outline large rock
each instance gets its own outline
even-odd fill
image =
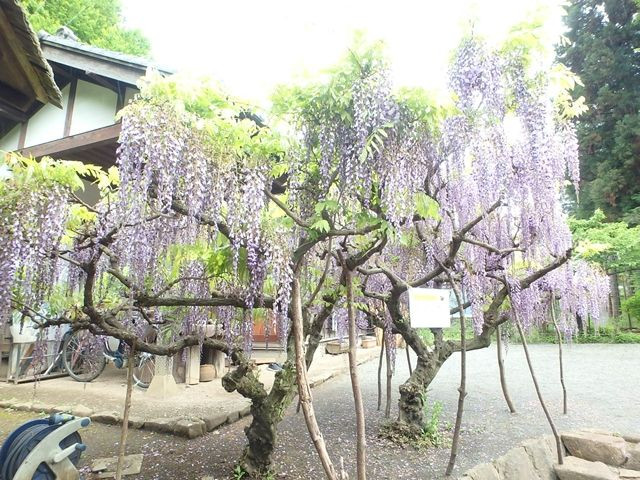
[[[493,464],[489,463],[484,463],[477,466],[465,472],[463,479],[472,480],[502,480]]]
[[[617,466],[623,465],[629,457],[627,450],[627,445],[624,439],[620,437],[591,432],[571,432],[562,434],[562,440],[570,455],[586,460],[597,462],[602,462],[608,465]]]
[[[620,480],[640,480],[640,471],[621,468],[619,471],[620,476]]]
[[[627,443],[627,450],[629,457],[628,461],[624,465],[625,469],[640,470],[640,443]]]
[[[501,478],[510,480],[525,479],[536,480],[540,478],[537,473],[531,460],[524,447],[517,447],[512,449],[506,454],[495,461],[494,464]]]
[[[555,472],[560,480],[618,480],[619,476],[602,462],[593,462],[570,456],[565,458],[563,465],[555,465]]]
[[[526,440],[522,445],[522,446],[530,458],[539,478],[542,480],[556,480],[556,477],[554,473],[554,465],[557,454],[555,448],[555,439],[554,442],[554,450],[551,450],[550,445],[546,438]]]

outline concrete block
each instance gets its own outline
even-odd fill
[[[103,412],[97,412],[90,416],[91,420],[95,422],[100,423],[111,425],[115,425],[120,424],[122,420],[120,416],[117,412],[109,411],[105,411]]]
[[[206,426],[204,421],[197,419],[182,418],[173,423],[173,433],[177,435],[192,439],[204,435],[206,432]]]
[[[226,423],[228,415],[226,414],[216,414],[218,415],[213,415],[203,418],[204,423],[205,421],[206,429],[208,432],[212,431],[222,425]]]

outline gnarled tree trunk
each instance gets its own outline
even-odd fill
[[[245,429],[247,443],[239,464],[251,475],[259,478],[271,470],[272,456],[277,440],[277,426],[282,419],[288,406],[292,403],[297,391],[295,364],[295,354],[292,334],[287,341],[287,358],[282,370],[276,373],[274,383],[268,394],[259,380],[250,370],[247,363],[242,364],[235,370],[225,375],[222,380],[223,386],[227,391],[237,391],[252,401],[251,407],[252,421]],[[305,331],[309,333],[306,354],[307,369],[311,364],[313,357],[322,337],[321,332],[325,320],[330,314],[332,310],[332,303],[336,298],[327,297],[325,305]]]
[[[435,377],[441,367],[449,356],[453,353],[453,349],[445,344],[439,352],[434,351],[418,356],[416,365],[409,379],[402,384],[399,388],[400,393],[398,422],[406,424],[410,428],[411,432],[417,435],[421,434],[426,424],[425,413],[425,394],[428,386]]]

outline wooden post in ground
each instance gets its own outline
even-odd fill
[[[345,278],[347,290],[347,306],[349,322],[349,368],[355,407],[356,421],[356,456],[357,476],[358,480],[366,480],[366,444],[365,421],[363,402],[357,371],[356,345],[357,339],[357,328],[354,309],[353,286],[353,272],[347,268],[346,261],[343,260]]]
[[[563,414],[567,414],[568,410],[567,399],[567,392],[564,380],[563,365],[563,361],[562,338],[561,333],[556,320],[555,307],[555,298],[552,294],[551,301],[551,316],[555,331],[558,343],[559,365],[560,379],[561,385],[563,392]]]
[[[466,391],[466,328],[463,302],[461,293],[455,281],[452,273],[440,263],[446,274],[450,282],[456,298],[460,323],[460,346],[461,362],[460,366],[461,370],[458,403],[454,431],[451,448],[450,458],[445,473],[447,477],[451,476],[457,456],[459,444],[461,425],[464,408],[464,401],[467,394]]]
[[[514,319],[522,344],[528,366],[537,396],[551,429],[556,442],[558,463],[563,465],[563,448],[560,437],[542,395],[532,363],[529,352],[527,341],[518,315],[515,309],[513,309]],[[513,306],[513,301],[510,290],[509,291],[510,299]]]
[[[382,398],[382,387],[381,374],[383,361],[383,357],[385,349],[385,344],[384,339],[381,343],[381,348],[379,358],[377,383],[378,389],[378,398],[377,409],[379,412],[381,408]]]
[[[499,370],[500,380],[502,391],[506,402],[511,414],[516,413],[515,408],[508,392],[504,365],[504,361],[502,353],[502,348],[501,329],[499,325],[496,328],[496,337],[497,353]]]
[[[299,398],[308,430],[319,457],[326,476],[329,480],[338,480],[339,478],[327,451],[325,442],[316,420],[308,379],[305,359],[301,295],[299,281],[295,277],[292,287],[292,313],[296,368],[296,372]]]
[[[386,367],[386,397],[385,414],[385,418],[390,418],[391,403],[392,391],[392,379],[393,371],[391,363],[391,355],[389,346],[388,344],[385,351]],[[392,335],[392,339],[395,343],[395,336],[385,330],[385,336]]]
[[[115,479],[117,480],[121,480],[127,439],[129,414],[131,405],[131,398],[133,386],[133,370],[135,362],[136,341],[134,340],[128,356],[127,385],[121,432]]]

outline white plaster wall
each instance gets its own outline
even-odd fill
[[[80,80],[77,85],[76,97],[74,105],[70,131],[71,135],[88,131],[114,124],[117,102],[117,94],[111,90],[104,87]]]
[[[134,88],[127,87],[125,91],[124,99],[124,103],[122,104],[125,106],[129,104],[134,98],[135,94],[136,94],[140,91],[138,89]]]
[[[4,137],[0,138],[0,152],[9,152],[17,149],[18,147],[21,124],[17,124],[14,128],[7,133]]]
[[[51,104],[44,105],[34,116],[29,119],[25,140],[25,146],[31,146],[44,143],[61,138],[63,136],[65,119],[69,95],[69,85],[62,90],[62,104],[65,108],[61,109]]]
[[[96,205],[100,199],[100,193],[99,188],[95,184],[84,179],[82,179],[84,186],[84,190],[77,192],[78,197],[86,203],[92,206]]]

